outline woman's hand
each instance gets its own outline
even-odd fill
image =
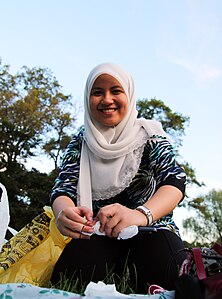
[[[105,232],[106,236],[111,237],[117,238],[121,230],[129,226],[133,225],[142,226],[146,226],[147,222],[147,219],[145,215],[140,212],[136,210],[130,209],[120,204],[116,203],[114,204],[108,205],[100,209],[100,210],[97,215],[96,220],[99,220],[101,224],[100,229],[101,232]]]
[[[78,239],[82,238],[83,239],[88,239],[91,237],[86,235],[83,233],[87,233],[89,234],[93,233],[93,226],[95,222],[92,219],[93,214],[91,210],[89,208],[85,207],[66,207],[59,212],[56,218],[56,223],[59,230],[63,235],[73,238]]]

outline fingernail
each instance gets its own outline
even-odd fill
[[[94,225],[93,221],[88,220],[86,223],[87,224],[85,225],[92,226]]]

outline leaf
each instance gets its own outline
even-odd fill
[[[5,293],[6,291],[6,293],[10,293],[14,291],[11,289],[6,289]]]
[[[53,292],[54,293],[56,294],[60,294],[60,290],[54,289]]]
[[[50,291],[48,290],[44,290],[46,289],[39,291],[39,294],[43,294],[50,293]]]

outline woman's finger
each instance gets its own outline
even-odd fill
[[[87,224],[92,226],[94,224],[90,224],[94,221],[92,221],[92,216],[93,214],[91,210],[85,207],[71,207],[73,208],[68,208],[63,210],[63,215],[64,215],[71,220],[75,222],[82,223],[83,225],[86,221],[90,222]]]
[[[120,219],[117,215],[116,217],[112,217],[109,221],[106,222],[104,229],[106,235],[110,237],[118,237],[120,231],[118,229],[118,225],[121,220]]]
[[[122,229],[134,224],[140,223],[137,211],[128,208],[119,204],[112,204],[101,209],[98,214],[97,217],[100,221],[101,223],[102,221],[100,231],[105,233],[107,236],[117,238]]]
[[[67,233],[71,234],[70,233],[69,231],[76,232],[81,232],[81,230],[84,224],[84,230],[85,232],[90,234],[93,232],[93,228],[91,223],[86,219],[85,218],[78,216],[80,215],[74,216],[72,214],[72,219],[68,218],[70,217],[70,211],[65,210],[60,212],[59,213],[57,217],[56,222],[58,228],[63,234],[67,235]],[[72,211],[74,215],[75,212],[76,211]],[[78,220],[72,220],[75,219],[77,219]]]
[[[100,221],[101,226],[100,227],[100,231],[103,232],[105,231],[105,227],[107,223],[108,222],[115,217],[115,216],[117,209],[115,205],[116,204],[112,204],[104,207],[100,209],[97,215],[96,219]]]
[[[62,234],[66,236],[70,237],[74,239],[89,239],[93,229],[91,228],[90,227],[90,232],[89,230],[85,225],[77,226],[79,227],[78,230],[73,230],[63,225],[59,225],[59,229]]]

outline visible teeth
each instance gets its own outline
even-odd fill
[[[116,110],[113,108],[109,108],[111,109],[103,109],[103,111],[107,112],[111,112]]]

